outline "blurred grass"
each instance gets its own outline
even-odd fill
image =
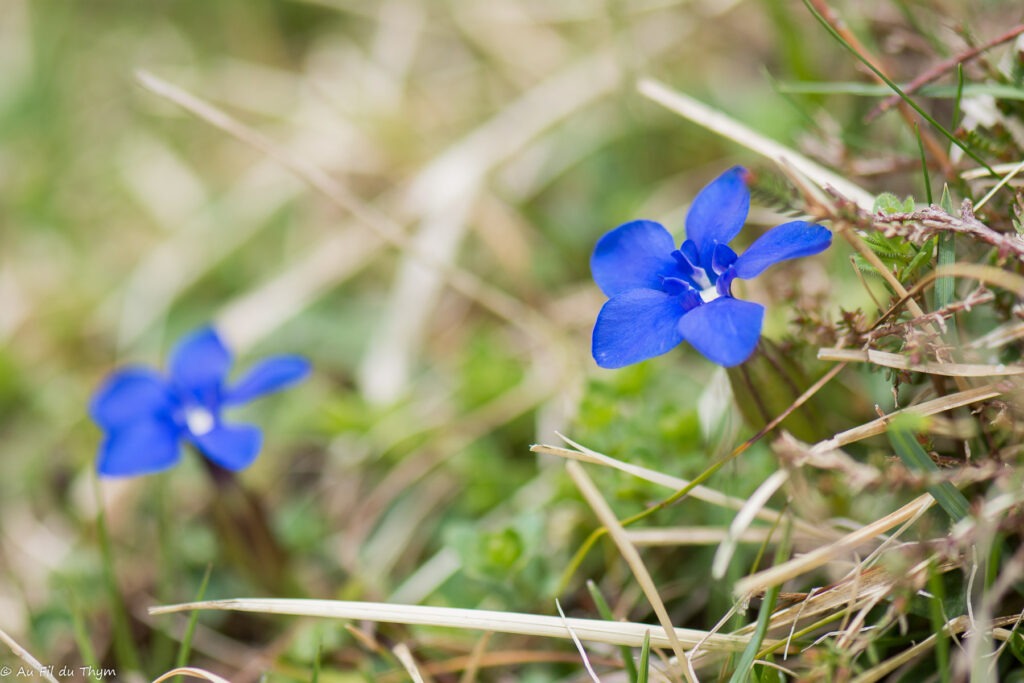
[[[634,78],[652,74],[841,171],[873,192],[922,193],[916,140],[893,115],[862,123],[874,99],[829,91],[799,92],[799,83],[864,84],[856,68],[796,2],[704,2],[384,0],[135,3],[4,0],[0,10],[0,429],[0,625],[47,665],[91,661],[75,640],[85,630],[101,664],[125,667],[116,657],[91,478],[98,430],[86,421],[85,406],[103,374],[124,361],[160,365],[175,338],[207,320],[221,320],[243,358],[283,351],[307,354],[317,367],[312,382],[238,413],[266,429],[264,453],[242,479],[263,500],[310,596],[375,600],[412,596],[430,604],[550,613],[557,578],[594,523],[555,461],[531,456],[526,447],[564,432],[611,455],[678,476],[694,477],[745,428],[700,416],[713,370],[691,350],[616,373],[597,372],[589,357],[589,330],[602,299],[589,280],[588,255],[598,235],[639,215],[659,219],[680,235],[686,201],[724,166],[763,161],[640,98]],[[233,597],[260,590],[227,563],[210,523],[210,488],[192,455],[176,470],[147,479],[100,483],[116,573],[146,678],[170,669],[185,622],[145,616],[147,605],[192,599],[212,563],[208,597]],[[408,254],[380,247],[370,231],[255,151],[138,86],[134,70],[147,70],[213,103],[314,165],[413,234],[430,233],[441,260],[473,272],[544,315],[556,332],[529,334],[447,289],[404,300],[395,274],[412,263]],[[236,680],[305,680],[316,667],[324,681],[379,678],[399,665],[336,625],[204,614],[192,643],[195,660]],[[961,44],[950,25],[987,37],[1024,18],[1008,0],[974,7],[901,2],[839,8],[876,54],[888,54],[900,82],[931,64],[936,45]],[[839,244],[828,255],[765,276],[748,296],[772,303],[765,331],[798,354],[819,344],[809,327],[792,328],[793,311],[813,311],[827,320],[872,303]],[[709,629],[731,604],[730,587],[706,584],[713,548],[658,548],[647,559],[679,624]],[[805,505],[829,517],[872,519],[908,499],[902,488],[858,497],[831,474],[802,490]],[[589,556],[578,578],[594,578],[617,616],[652,617],[610,544]],[[864,371],[843,376],[845,390],[865,400],[828,399],[828,416],[852,425],[873,418],[872,405],[893,406],[892,376]],[[421,662],[470,653],[478,635],[382,625],[364,635],[382,642],[412,641]],[[764,444],[711,480],[721,491],[744,498],[778,465]],[[647,483],[599,470],[593,475],[621,517],[641,511],[666,493]],[[689,500],[656,514],[657,523],[727,526],[734,514]],[[398,369],[389,401],[366,382],[369,353],[390,343],[382,364]],[[541,663],[513,666],[518,681],[572,679],[578,664]],[[559,600],[570,615],[594,613],[581,581]],[[1006,299],[1001,310],[965,315],[960,322],[975,337],[1014,304]],[[534,638],[501,636],[505,650],[554,648]],[[881,439],[854,451],[875,466],[885,462]],[[565,87],[530,100],[547,79],[561,76]],[[511,110],[521,114],[496,135],[487,126]],[[755,209],[755,225],[780,222],[768,209]],[[731,571],[750,564],[754,551],[744,546]],[[949,101],[927,100],[937,116],[948,115]],[[995,71],[991,62],[971,72],[979,80]],[[1011,84],[973,84],[996,95]],[[422,314],[422,325],[387,327]],[[248,300],[247,317],[227,315]]]

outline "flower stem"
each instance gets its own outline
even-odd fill
[[[276,595],[301,597],[305,594],[291,572],[288,554],[277,538],[270,523],[261,499],[251,491],[244,487],[234,472],[221,467],[203,457],[203,461],[216,489],[211,508],[214,524],[228,560],[253,581]]]

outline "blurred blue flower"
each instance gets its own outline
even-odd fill
[[[609,298],[598,315],[593,334],[592,353],[599,366],[606,368],[618,368],[663,354],[684,341],[689,343],[710,360],[727,368],[743,362],[751,355],[759,339],[765,310],[762,305],[734,298],[730,290],[734,278],[754,278],[771,265],[789,259],[820,253],[831,244],[831,232],[822,226],[802,221],[785,223],[765,232],[740,257],[727,245],[741,230],[748,213],[750,196],[746,182],[747,170],[734,166],[704,188],[695,199],[686,218],[686,239],[678,250],[669,232],[659,223],[643,220],[629,222],[605,234],[598,242],[591,259],[592,274],[599,287]]]
[[[240,470],[252,463],[260,450],[262,436],[259,429],[250,425],[229,425],[222,422],[221,409],[247,402],[264,394],[282,389],[305,378],[311,369],[307,360],[297,356],[276,356],[260,362],[231,387],[226,382],[232,357],[215,331],[207,326],[181,340],[172,353],[169,376],[141,367],[130,367],[114,372],[98,390],[90,406],[90,415],[106,434],[99,451],[97,471],[104,476],[127,476],[153,473],[172,467],[180,458],[180,441],[193,443],[212,462],[229,470]]]

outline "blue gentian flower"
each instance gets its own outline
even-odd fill
[[[592,274],[599,287],[609,298],[598,315],[593,334],[592,353],[599,367],[618,368],[664,354],[682,342],[688,342],[711,361],[730,368],[746,360],[756,347],[763,323],[764,306],[732,297],[731,286],[733,279],[752,279],[774,263],[821,252],[831,244],[831,232],[822,226],[802,221],[787,222],[766,232],[739,257],[727,244],[740,232],[749,211],[750,194],[746,182],[748,170],[735,166],[705,187],[695,199],[686,218],[686,239],[678,250],[671,235],[661,224],[646,220],[631,221],[605,234],[598,242],[591,259]]]
[[[222,409],[247,402],[264,394],[278,390],[306,378],[311,368],[307,360],[296,356],[276,356],[260,362],[239,381],[229,386],[226,382],[232,357],[215,331],[208,327],[194,332],[180,341],[172,353],[169,376],[141,367],[129,367],[113,373],[98,390],[90,406],[90,415],[106,434],[99,451],[97,471],[104,476],[127,476],[154,473],[175,465],[181,457],[180,441],[190,442],[210,461],[228,470],[240,470],[252,463],[260,450],[262,436],[259,429],[250,425],[229,425],[222,421]]]

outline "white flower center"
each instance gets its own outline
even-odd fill
[[[716,299],[720,296],[716,286],[709,286],[700,291],[700,297],[704,303],[708,303]]]
[[[196,436],[201,436],[206,434],[212,430],[215,424],[214,416],[210,411],[200,406],[191,405],[185,408],[185,418],[189,431]]]
[[[709,288],[713,289],[714,288],[706,271],[702,268],[695,268],[692,278],[695,283],[705,291]],[[702,292],[702,298],[704,296]]]

